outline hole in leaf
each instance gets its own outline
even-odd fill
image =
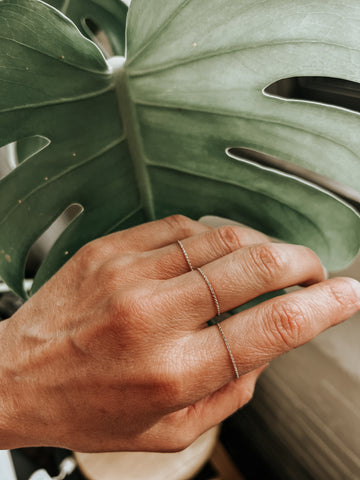
[[[0,180],[8,175],[11,171],[15,169],[17,165],[16,144],[17,143],[13,142],[4,146],[0,148]]]
[[[115,56],[109,40],[105,32],[97,23],[94,19],[87,17],[82,20],[82,24],[85,31],[89,37],[100,49],[105,57],[108,58]]]
[[[56,241],[66,229],[84,210],[83,206],[77,203],[73,203],[64,210],[64,211],[33,244],[29,250],[25,267],[26,277],[30,278],[34,277],[42,262]]]
[[[19,139],[16,143],[16,153],[17,163],[19,164],[35,155],[41,151],[45,148],[51,143],[49,139],[45,137],[38,135],[32,136]]]
[[[244,160],[253,163],[288,174],[293,175],[305,181],[310,182],[335,194],[354,206],[358,210],[360,210],[360,193],[356,190],[334,181],[322,175],[274,156],[253,149],[245,148],[228,148],[226,151],[227,155],[236,160]]]
[[[284,99],[305,100],[313,102],[322,103],[352,110],[356,112],[360,112],[360,84],[356,82],[330,77],[305,76],[303,77],[295,77],[283,79],[273,83],[264,89],[264,93],[271,96]]]
[[[50,144],[50,140],[45,137],[38,135],[34,135],[34,136],[23,138],[15,142],[10,143],[0,148],[0,180],[6,176],[19,165],[19,164],[38,153]]]

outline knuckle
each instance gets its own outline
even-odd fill
[[[156,365],[149,365],[147,372],[147,381],[153,392],[156,405],[164,411],[170,412],[181,409],[188,404],[189,388],[189,382],[190,378],[188,374],[188,370],[184,365],[184,357],[183,350],[172,343],[171,346],[169,344],[163,348],[158,349]]]
[[[128,268],[135,264],[136,260],[135,255],[130,255],[122,254],[121,256],[113,257],[102,263],[101,263],[96,272],[98,285],[103,288],[108,292],[115,290],[119,290],[120,286],[132,284],[133,274],[136,268]],[[138,279],[137,275],[135,279]]]
[[[80,248],[75,254],[72,258],[72,262],[76,267],[76,271],[81,273],[85,276],[89,275],[95,272],[100,264],[102,260],[101,255],[101,249],[98,248],[96,241],[91,241]]]
[[[235,226],[222,226],[217,229],[216,232],[217,237],[221,246],[225,248],[225,251],[229,252],[229,253],[242,247],[242,243],[240,237],[240,229]]]
[[[116,288],[121,275],[119,270],[113,262],[106,262],[100,266],[97,272],[98,281],[101,286],[108,290],[112,288]]]
[[[76,260],[81,262],[83,264],[87,264],[93,262],[93,260],[98,254],[98,246],[97,246],[95,241],[92,241],[82,246],[78,251],[75,256]]]
[[[109,298],[109,309],[110,317],[114,319],[118,324],[120,319],[127,322],[129,322],[136,319],[140,316],[144,315],[144,310],[139,303],[140,303],[136,297],[137,296],[130,293],[124,294],[123,292],[121,295],[117,294],[111,295]]]
[[[140,294],[138,298],[133,295],[133,289],[120,294],[116,293],[108,297],[106,313],[102,322],[103,328],[107,333],[112,332],[118,339],[120,345],[127,349],[131,349],[133,356],[142,355],[141,351],[144,346],[149,349],[149,344],[148,339],[153,335],[152,316],[152,311],[147,302],[142,301]]]
[[[89,268],[97,268],[104,260],[106,258],[113,254],[113,248],[112,244],[107,237],[102,237],[97,239],[96,239],[89,242],[84,245],[78,250],[74,256],[74,260],[78,263],[80,267]]]
[[[276,280],[282,274],[286,267],[286,261],[281,252],[274,244],[270,243],[265,243],[256,246],[250,247],[249,250],[251,262],[255,267],[257,273],[263,278],[267,281]]]
[[[287,303],[278,301],[273,303],[271,310],[271,315],[270,320],[272,328],[271,329],[276,341],[280,340],[281,344],[285,346],[288,350],[294,348],[301,343],[302,334],[306,320],[305,315],[301,308],[294,303]]]

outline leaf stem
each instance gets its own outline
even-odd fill
[[[128,143],[128,146],[135,170],[135,174],[138,182],[140,199],[148,220],[155,220],[155,216],[153,198],[151,184],[148,172],[146,167],[145,156],[143,149],[142,139],[137,117],[135,104],[131,99],[128,83],[128,77],[125,67],[124,69],[125,57],[112,57],[109,61],[109,65],[112,69],[115,82],[115,89],[117,97],[120,115],[121,115],[123,126]]]

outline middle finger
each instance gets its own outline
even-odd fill
[[[191,268],[195,269],[246,246],[269,241],[268,237],[260,232],[247,227],[237,226],[224,226],[198,234],[193,235],[181,240],[181,244],[175,242],[161,248],[144,253],[140,258],[143,274],[154,279],[167,279],[175,277],[190,271]]]
[[[182,320],[188,320],[193,324],[200,326],[215,316],[218,312],[216,299],[221,313],[230,310],[251,300],[262,294],[298,284],[309,285],[325,280],[325,272],[318,257],[309,249],[300,245],[281,244],[268,242],[245,247],[205,265],[201,269],[207,279],[197,270],[165,281],[160,288],[166,298],[171,298],[170,307],[175,311],[180,312]]]

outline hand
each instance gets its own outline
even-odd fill
[[[321,263],[312,251],[302,246],[272,243],[261,233],[243,227],[223,227],[214,229],[180,216],[174,216],[98,239],[86,245],[9,320],[0,324],[0,448],[41,445],[61,446],[79,451],[141,450],[172,451],[184,448],[203,432],[224,419],[251,399],[257,377],[270,360],[308,341],[323,330],[348,318],[360,308],[360,285],[353,279],[339,278],[326,281]],[[214,300],[205,281],[198,271],[191,271],[180,246],[176,242],[180,238],[194,268],[201,267],[214,288],[222,311],[228,311],[266,292],[298,284],[308,288],[270,300],[225,320],[222,325],[241,377],[235,381],[232,363],[218,328],[206,324],[216,313]]]

